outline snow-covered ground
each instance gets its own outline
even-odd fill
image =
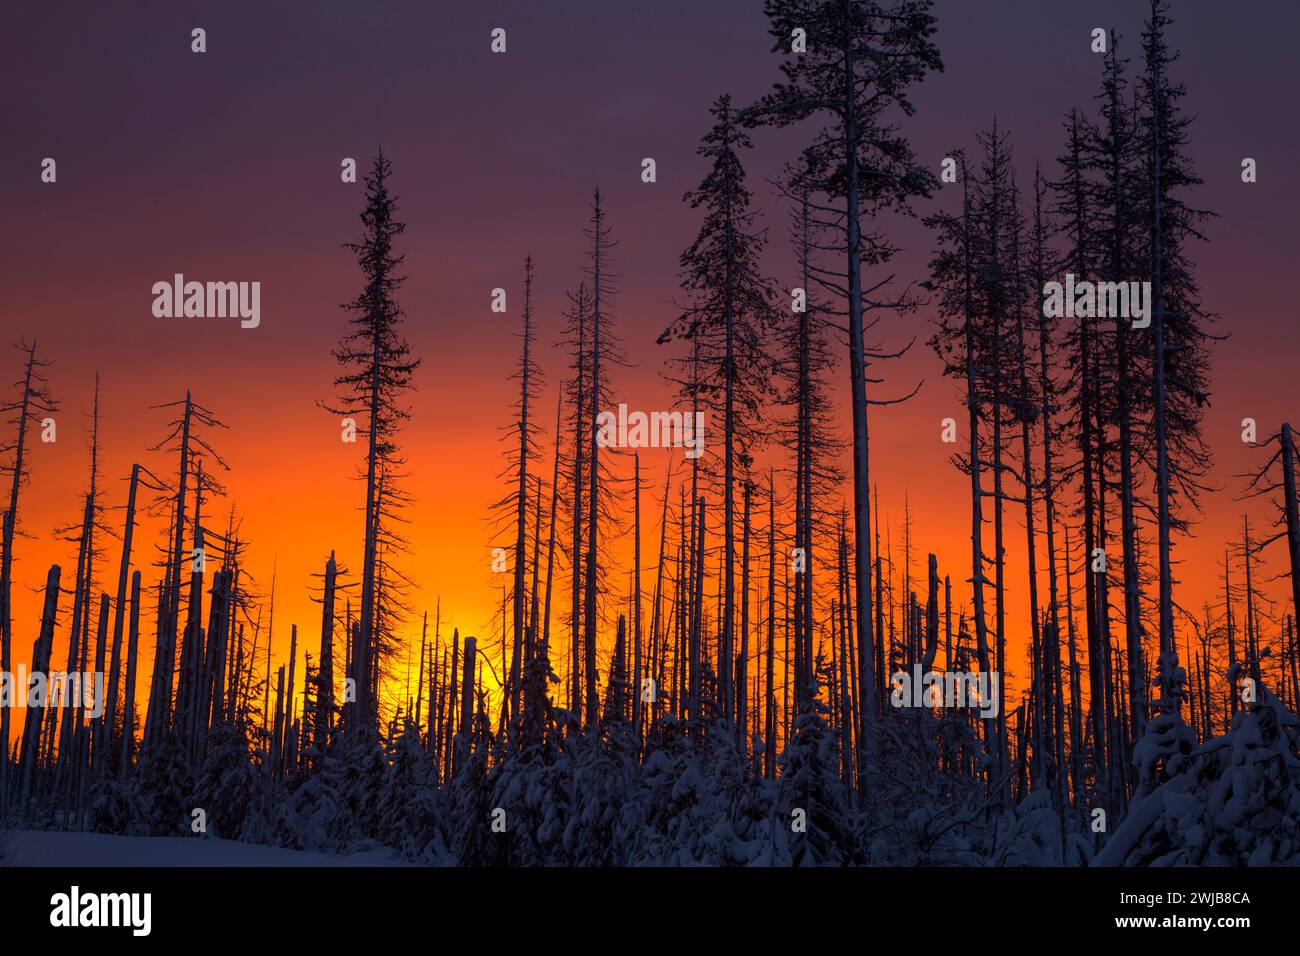
[[[406,865],[389,850],[378,850],[342,855],[302,851],[225,840],[173,837],[130,837],[93,833],[41,831],[17,831],[4,834],[3,864],[12,866],[43,867],[161,866],[166,867],[290,867],[321,866],[336,867],[399,866]]]

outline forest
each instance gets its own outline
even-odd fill
[[[1222,322],[1202,300],[1196,258],[1208,254],[1191,146],[1196,130],[1167,0],[1149,0],[1137,40],[1106,33],[1095,86],[1045,123],[1059,128],[1057,155],[1026,164],[993,112],[938,164],[913,153],[914,89],[943,67],[932,0],[765,0],[773,65],[770,91],[749,102],[717,94],[695,151],[706,174],[683,198],[699,229],[680,255],[673,316],[651,344],[619,322],[619,220],[599,187],[563,227],[582,231],[588,254],[572,267],[558,341],[546,340],[533,289],[542,261],[519,261],[514,356],[501,356],[501,460],[474,465],[498,475],[499,497],[485,523],[500,606],[488,632],[420,606],[406,529],[414,508],[404,436],[415,391],[439,386],[405,337],[402,169],[378,149],[365,175],[360,227],[345,245],[357,292],[308,347],[332,354],[338,375],[321,385],[320,416],[340,423],[356,473],[356,520],[318,560],[311,626],[277,620],[275,582],[252,582],[246,568],[256,543],[242,537],[235,475],[223,460],[220,402],[188,393],[154,407],[170,424],[124,478],[101,471],[100,380],[94,382],[84,489],[58,538],[69,557],[22,580],[26,500],[43,489],[32,448],[61,406],[48,381],[53,356],[28,335],[6,362],[18,376],[3,400],[0,673],[102,675],[102,713],[52,701],[23,708],[29,690],[10,679],[0,717],[0,828],[223,839],[342,854],[385,846],[411,862],[456,866],[1103,866],[1300,864],[1300,512],[1296,438],[1289,422],[1250,422],[1255,470],[1217,488],[1204,423]],[[870,428],[883,407],[905,415],[912,385],[889,379],[890,364],[910,349],[929,351],[961,417],[917,426],[946,436],[965,501],[880,501],[876,473],[904,466]],[[1221,588],[1200,595],[1179,584],[1180,555],[1209,496],[1240,499],[1240,536],[1221,542]],[[1150,289],[1142,311],[1044,307],[1070,281]],[[633,349],[657,363],[678,404],[643,412],[617,383]],[[895,217],[921,217],[930,243],[926,275],[895,277]],[[913,534],[912,508],[942,509],[970,547],[958,558]],[[776,130],[798,140],[777,181],[757,185],[745,168]],[[15,626],[12,597],[19,587],[40,589],[40,622]],[[627,408],[649,421],[676,414],[677,428],[634,441]],[[893,342],[881,319],[908,315],[925,334]],[[134,534],[148,518],[165,529],[154,541]],[[774,251],[794,269],[771,274]]]

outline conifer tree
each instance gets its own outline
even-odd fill
[[[691,300],[681,315],[658,339],[662,343],[678,337],[691,340],[699,374],[695,392],[704,408],[722,419],[721,497],[723,502],[723,562],[718,659],[721,710],[728,721],[736,716],[737,689],[732,678],[738,609],[736,594],[736,491],[739,471],[748,470],[756,441],[760,438],[761,409],[774,368],[762,338],[771,318],[770,289],[760,270],[759,259],[766,241],[757,225],[740,153],[751,145],[748,135],[737,123],[730,96],[723,94],[709,107],[714,123],[696,152],[711,161],[710,170],[697,189],[684,196],[693,209],[703,209],[705,218],[696,237],[680,257],[683,289]]]
[[[1186,507],[1196,507],[1211,455],[1201,436],[1201,424],[1208,397],[1208,324],[1213,318],[1202,308],[1188,244],[1201,236],[1199,226],[1209,214],[1188,204],[1188,191],[1201,184],[1188,156],[1190,118],[1181,105],[1187,89],[1169,74],[1178,56],[1169,47],[1165,34],[1171,23],[1166,0],[1151,0],[1150,13],[1142,35],[1144,73],[1140,103],[1146,203],[1141,207],[1147,223],[1151,289],[1151,334],[1153,419],[1151,440],[1155,447],[1156,510],[1158,539],[1160,654],[1173,656],[1161,669],[1171,681],[1177,664],[1174,622],[1172,535],[1187,528]],[[1170,687],[1169,704],[1177,698]]]
[[[387,183],[393,167],[380,149],[366,178],[366,206],[360,216],[364,231],[362,239],[345,246],[356,256],[365,284],[360,294],[342,307],[350,314],[351,330],[332,353],[344,371],[334,381],[340,392],[336,404],[322,404],[331,413],[342,417],[365,416],[353,426],[368,442],[363,473],[365,483],[363,557],[359,629],[353,652],[352,676],[356,682],[356,698],[351,711],[353,722],[374,724],[377,718],[376,679],[386,601],[393,595],[380,587],[385,577],[384,542],[401,547],[389,526],[406,500],[396,485],[404,462],[398,442],[399,431],[411,415],[402,398],[414,387],[413,377],[422,360],[413,357],[401,330],[403,313],[395,297],[404,279],[399,273],[405,257],[395,251],[394,241],[406,228],[396,217],[399,206]]]
[[[510,442],[506,474],[510,489],[507,495],[493,505],[493,511],[504,532],[508,533],[511,559],[511,607],[510,630],[512,645],[507,683],[508,720],[513,720],[518,708],[521,695],[527,621],[526,600],[526,542],[528,518],[529,484],[536,476],[532,470],[540,454],[536,438],[537,426],[530,415],[544,383],[540,366],[534,356],[535,332],[533,322],[533,259],[529,255],[524,262],[524,288],[521,327],[517,334],[522,347],[518,365],[511,378],[519,383],[518,397],[513,405],[514,419],[507,428],[504,440]]]
[[[1126,283],[1142,270],[1133,268],[1141,259],[1141,241],[1136,231],[1135,212],[1140,191],[1137,173],[1137,130],[1124,96],[1126,88],[1125,63],[1119,56],[1120,36],[1110,30],[1101,99],[1103,116],[1094,128],[1090,163],[1098,175],[1093,203],[1101,248],[1098,264],[1098,279]],[[1139,410],[1150,407],[1144,372],[1148,367],[1149,351],[1131,346],[1130,317],[1114,316],[1113,410],[1118,439],[1116,451],[1119,466],[1118,493],[1120,499],[1126,645],[1129,671],[1129,739],[1141,736],[1146,723],[1145,676],[1141,670],[1143,657],[1142,599],[1138,564],[1138,451],[1134,438],[1135,424],[1140,432],[1144,425]],[[1106,348],[1106,338],[1098,338],[1097,348]]]
[[[826,123],[803,154],[800,186],[826,198],[815,205],[815,213],[843,237],[838,250],[844,261],[843,271],[819,273],[818,284],[842,302],[847,321],[853,432],[854,598],[860,688],[865,698],[860,709],[859,762],[869,773],[876,740],[875,644],[870,571],[872,565],[867,370],[868,363],[891,355],[867,347],[868,314],[906,305],[906,295],[891,304],[881,292],[888,277],[863,287],[863,269],[885,264],[897,250],[884,231],[872,225],[880,215],[893,211],[908,212],[912,198],[929,195],[935,178],[917,161],[895,122],[914,113],[909,88],[943,65],[932,37],[936,27],[930,0],[867,0],[841,3],[822,0],[765,0],[775,52],[781,55],[784,80],[745,114],[749,122],[785,126],[811,119]],[[806,51],[791,51],[791,38],[797,28],[809,39]]]

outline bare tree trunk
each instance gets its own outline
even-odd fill
[[[95,667],[92,679],[95,694],[103,694],[105,690],[103,684],[108,637],[108,611],[110,599],[107,593],[101,593],[100,609],[98,622],[95,657]],[[87,745],[92,761],[100,766],[95,768],[97,774],[108,766],[102,749],[104,718],[106,714],[102,712],[99,718],[95,719],[94,732],[86,731]],[[82,787],[84,794],[85,778],[83,774]]]
[[[864,299],[861,281],[860,182],[860,170],[856,159],[858,144],[855,104],[856,88],[852,46],[850,41],[845,50],[845,107],[843,127],[846,155],[855,159],[846,163],[848,171],[845,202],[851,399],[853,434],[854,587],[860,674],[859,684],[863,688],[864,699],[859,709],[858,746],[859,785],[864,804],[872,787],[877,747],[875,667],[873,661],[875,651],[871,599],[871,523],[867,381],[863,321]]]
[[[994,613],[996,640],[995,646],[996,670],[999,675],[997,721],[997,763],[1004,799],[1010,795],[1010,752],[1005,694],[1006,654],[1006,613],[1004,522],[1005,494],[1003,488],[1004,473],[1002,432],[1004,399],[1004,375],[1002,349],[1004,295],[999,288],[996,303],[991,306],[992,334],[991,365],[987,372],[992,384],[991,415],[992,431],[990,471],[993,483],[994,560]],[[1002,208],[1000,175],[992,176],[992,211],[987,217],[991,232],[989,246],[992,255],[991,270],[997,283],[1002,283],[1004,266],[1000,258],[999,230]],[[993,128],[994,146],[996,150],[997,124]]]
[[[1243,517],[1243,548],[1246,601],[1245,637],[1247,648],[1246,652],[1250,667],[1250,675],[1258,689],[1260,682],[1260,655],[1258,645],[1258,623],[1254,608],[1254,596],[1251,555],[1252,547],[1248,517]]]
[[[365,528],[363,547],[363,570],[360,609],[360,620],[352,655],[352,675],[354,680],[355,698],[350,710],[349,731],[365,724],[373,724],[377,714],[371,702],[371,670],[373,663],[370,659],[375,637],[377,556],[380,502],[378,488],[381,481],[378,443],[379,437],[378,421],[381,402],[381,336],[373,335],[368,404]]]
[[[141,585],[141,572],[137,570],[132,573],[131,610],[129,622],[127,658],[123,707],[121,764],[119,770],[120,778],[125,779],[130,767],[135,741],[136,687]]]
[[[422,723],[424,694],[425,690],[425,668],[428,654],[427,639],[427,610],[423,612],[419,663],[417,669],[416,694],[413,716],[413,723],[418,731]],[[408,680],[409,678],[409,660],[408,662]]]
[[[268,619],[268,633],[265,665],[264,698],[262,716],[263,730],[269,734],[271,717],[270,704],[270,694],[275,600],[278,569],[278,558],[273,558],[273,568]],[[353,629],[350,599],[347,603],[345,646],[345,677],[353,677],[352,663]],[[349,710],[352,704],[347,704]]]
[[[775,779],[775,764],[777,723],[776,702],[774,683],[775,665],[775,634],[776,612],[775,597],[776,591],[775,494],[773,473],[769,470],[768,587],[767,626],[766,686],[765,703],[765,724],[764,777],[770,780]]]
[[[575,406],[575,427],[573,439],[571,585],[571,669],[570,712],[574,721],[581,726],[583,716],[582,651],[583,632],[581,599],[583,576],[582,564],[584,467],[586,451],[585,446],[586,382],[585,333],[585,315],[580,305],[578,311],[579,333],[576,365],[577,391]]]
[[[641,691],[642,665],[641,602],[642,595],[641,576],[641,507],[639,453],[634,456],[634,594],[632,610],[633,652],[633,667],[631,703],[634,732],[640,748],[642,734],[642,695]]]
[[[297,627],[294,623],[291,627],[291,648],[289,658],[289,665],[287,691],[285,698],[285,715],[286,727],[292,724],[296,705],[295,693],[296,681]],[[286,760],[281,764],[288,768],[288,748],[286,747]]]
[[[1051,669],[1045,666],[1046,650],[1042,635],[1039,608],[1035,488],[1029,408],[1023,407],[1016,412],[1021,428],[1022,477],[1026,526],[1026,557],[1030,604],[1032,649],[1036,659],[1035,694],[1032,707],[1035,747],[1034,751],[1035,763],[1040,773],[1045,772],[1041,762],[1051,751],[1044,745],[1052,730],[1050,717]],[[1016,352],[1021,400],[1027,402],[1030,390],[1026,356],[1025,320],[1021,295],[1018,290],[1015,297]],[[1015,232],[1014,269],[1020,279],[1018,227]]]
[[[332,550],[325,567],[324,588],[322,599],[322,618],[315,727],[316,739],[314,743],[317,752],[323,757],[328,745],[333,718],[334,699],[333,654],[333,629],[334,623],[337,568],[334,554]]]
[[[1061,629],[1055,530],[1056,514],[1053,447],[1052,402],[1053,387],[1049,363],[1050,331],[1042,309],[1037,309],[1038,347],[1039,412],[1042,425],[1044,519],[1048,565],[1049,606],[1045,632],[1049,634],[1048,661],[1053,673],[1054,694],[1051,703],[1054,711],[1055,757],[1059,811],[1064,815],[1067,790],[1064,782],[1065,766],[1064,683],[1060,653]],[[1042,213],[1043,186],[1040,173],[1036,168],[1034,184],[1034,251],[1033,270],[1035,288],[1041,288],[1046,278],[1045,252],[1046,236]],[[1076,789],[1080,782],[1074,778],[1073,784]],[[1073,625],[1071,621],[1071,643],[1073,639]]]
[[[435,634],[434,641],[430,647],[427,666],[428,682],[428,719],[426,733],[426,750],[432,757],[432,773],[436,782],[439,769],[439,745],[440,739],[438,721],[440,714],[438,709],[443,688],[439,680],[438,662],[440,658],[440,595],[435,603]]]
[[[111,742],[116,731],[116,716],[121,663],[121,651],[125,622],[128,577],[135,520],[136,499],[140,470],[140,465],[134,463],[130,479],[117,591],[114,612],[113,641],[108,691],[104,724],[107,742]]]
[[[454,682],[449,678],[443,680],[439,689],[436,727],[438,740],[435,764],[436,768],[435,777],[438,783],[445,782],[449,777],[450,760],[447,728],[451,722],[451,698],[454,688]],[[441,663],[439,673],[445,677],[450,674],[448,667],[448,652],[444,649],[441,655]]]
[[[694,586],[691,598],[693,605],[690,639],[689,695],[690,699],[689,718],[696,723],[702,719],[702,628],[704,561],[704,548],[706,529],[706,508],[704,498],[699,498],[696,505],[696,542],[692,552],[695,565],[693,574]]]
[[[1159,575],[1159,638],[1161,655],[1170,655],[1171,669],[1177,662],[1174,634],[1171,552],[1171,535],[1173,523],[1170,500],[1170,469],[1166,415],[1167,402],[1165,320],[1167,312],[1164,299],[1163,190],[1163,150],[1160,117],[1163,93],[1154,70],[1150,75],[1150,92],[1153,106],[1152,137],[1152,220],[1150,234],[1152,280],[1150,293],[1154,362],[1154,407]],[[1162,689],[1162,707],[1176,711],[1179,705],[1168,687]]]
[[[171,572],[168,579],[160,638],[163,655],[161,665],[156,664],[154,681],[151,687],[151,702],[149,719],[145,731],[148,743],[154,742],[171,727],[173,680],[176,668],[177,632],[181,594],[180,578],[184,564],[183,541],[190,462],[189,440],[193,405],[191,393],[188,389],[184,404],[177,486],[173,516],[173,537],[168,561]]]
[[[783,562],[783,571],[782,592],[784,596],[783,607],[785,611],[783,615],[783,673],[782,678],[783,696],[781,712],[783,719],[781,739],[788,744],[792,736],[793,716],[791,708],[791,685],[792,681],[791,666],[792,659],[791,650],[791,617],[789,611],[791,606],[790,567],[789,562]]]
[[[837,598],[832,615],[833,627],[837,609],[839,617],[839,646],[832,645],[838,652],[839,659],[838,675],[839,679],[838,702],[840,721],[842,777],[846,788],[846,796],[851,804],[854,779],[854,762],[852,752],[854,737],[849,725],[853,718],[853,711],[849,701],[847,672],[848,662],[847,647],[849,639],[850,591],[848,560],[848,549],[844,515],[841,511],[839,528]],[[828,688],[828,693],[834,694],[833,689]]]
[[[508,697],[509,716],[512,722],[518,712],[524,625],[525,561],[527,520],[528,478],[528,463],[530,455],[529,414],[532,362],[530,354],[532,336],[531,323],[531,292],[533,269],[531,256],[525,259],[523,327],[522,333],[523,349],[521,368],[518,467],[516,498],[516,531],[513,554],[512,631],[513,645],[509,678],[510,691]]]
[[[602,317],[603,215],[600,192],[595,193],[592,234],[594,244],[592,260],[593,298],[590,416],[591,422],[589,476],[587,547],[584,586],[583,630],[586,674],[586,727],[596,727],[600,716],[599,699],[597,695],[597,572],[599,516],[599,431],[596,427],[601,391],[601,333]]]
[[[543,646],[549,650],[550,644],[550,628],[552,608],[552,589],[554,565],[557,516],[559,503],[560,444],[561,419],[563,403],[563,392],[561,388],[557,402],[553,472],[551,486],[551,503],[549,521],[544,608],[542,615],[542,636]]]
[[[1084,750],[1084,734],[1082,722],[1082,706],[1081,673],[1077,650],[1077,640],[1074,616],[1071,553],[1068,522],[1064,526],[1066,588],[1066,617],[1068,633],[1068,651],[1070,674],[1071,722],[1071,766],[1073,787],[1077,800],[1083,791],[1084,775],[1082,757]]]
[[[453,775],[459,774],[469,756],[473,730],[475,686],[476,639],[472,636],[467,636],[464,641],[463,686],[461,692],[461,707],[460,726],[456,744],[456,753],[453,768]]]
[[[8,506],[4,513],[0,554],[0,674],[12,674],[12,628],[11,605],[13,548],[17,522],[19,496],[24,474],[24,460],[27,426],[33,400],[33,378],[36,367],[36,343],[28,346],[21,398],[17,410],[18,433],[14,446],[15,454]],[[9,791],[9,775],[10,707],[0,707],[0,808],[7,803]]]
[[[973,612],[980,672],[989,672],[988,641],[984,595],[985,581],[982,539],[983,511],[979,438],[979,407],[975,359],[974,308],[972,298],[973,269],[971,252],[972,226],[966,174],[963,168],[963,209],[965,308],[965,357],[966,401],[968,409],[968,470],[970,475],[972,510],[971,524]],[[985,718],[985,745],[987,750],[991,735]],[[1002,768],[1002,757],[998,756],[997,767]]]
[[[661,511],[661,536],[652,611],[651,634],[651,671],[653,679],[654,694],[652,700],[651,728],[656,727],[660,711],[660,698],[663,692],[664,672],[664,649],[661,634],[661,605],[663,589],[666,554],[666,539],[669,489],[671,478],[671,469],[666,476]]]
[[[277,669],[277,684],[275,700],[274,725],[271,750],[271,758],[272,778],[278,780],[282,773],[283,766],[282,761],[285,724],[284,701],[284,664]]]
[[[450,677],[448,688],[448,702],[444,732],[444,779],[451,779],[456,769],[456,760],[455,719],[460,690],[459,660],[461,643],[459,637],[458,628],[454,628],[452,642],[452,659]]]
[[[1300,620],[1300,510],[1297,503],[1296,456],[1294,437],[1290,423],[1282,423],[1280,437],[1284,479],[1285,516],[1290,566],[1290,581],[1295,619]]]
[[[880,540],[879,492],[877,487],[875,491],[875,583],[875,639],[876,687],[886,688],[886,674],[889,663],[885,648],[884,599],[883,562]],[[885,703],[885,697],[882,695],[876,717],[883,720],[888,713]]]
[[[48,572],[44,604],[41,620],[41,628],[33,649],[32,666],[33,673],[49,673],[58,608],[60,569],[58,565],[53,565]],[[29,810],[28,802],[32,789],[33,777],[40,759],[42,710],[34,707],[28,707],[25,714],[22,749],[20,759],[21,786],[20,807],[25,819]],[[47,706],[53,703],[47,698]],[[51,691],[47,684],[47,694]]]
[[[87,591],[89,555],[89,530],[94,514],[92,497],[87,494],[83,512],[82,530],[79,538],[77,567],[74,582],[72,625],[69,634],[65,672],[70,675],[85,670],[81,665],[81,650],[83,642],[84,621],[89,619],[89,595]],[[56,713],[60,723],[57,754],[56,791],[61,797],[71,797],[70,778],[74,766],[75,728],[78,719],[76,708],[57,708]]]
[[[1290,668],[1292,695],[1291,708],[1293,712],[1300,706],[1300,662],[1297,651],[1297,635],[1296,618],[1287,614],[1286,627],[1289,638],[1289,652],[1288,657]]]
[[[1231,672],[1237,661],[1235,622],[1232,605],[1232,592],[1230,582],[1230,554],[1225,550],[1224,563],[1224,589],[1225,623],[1228,645],[1228,652],[1227,671]],[[1238,707],[1238,697],[1235,686],[1231,682],[1227,690],[1229,719],[1236,714]]]
[[[540,551],[543,485],[540,475],[535,477],[536,489],[533,512],[533,541],[532,576],[530,595],[529,623],[525,631],[525,664],[538,654],[538,644],[540,640],[540,631],[538,622],[540,597],[539,592],[540,563],[541,559]]]
[[[734,396],[736,383],[734,327],[732,232],[733,228],[728,209],[725,229],[727,253],[725,259],[724,299],[725,339],[724,413],[724,570],[721,588],[723,600],[721,630],[719,638],[719,678],[724,717],[729,723],[737,716],[733,689],[735,613],[735,453],[736,419]]]
[[[736,705],[736,741],[742,753],[747,751],[746,736],[748,709],[749,631],[750,529],[752,483],[746,477],[743,496],[742,554],[741,566],[739,654],[733,665],[735,673]]]

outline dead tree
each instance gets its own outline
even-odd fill
[[[26,444],[29,426],[39,424],[57,410],[57,403],[51,398],[44,372],[50,363],[38,359],[34,340],[30,345],[21,344],[17,347],[26,354],[23,376],[18,383],[19,391],[18,399],[0,406],[0,414],[5,415],[16,433],[12,441],[0,447],[0,456],[13,452],[13,461],[0,466],[0,474],[10,475],[9,498],[3,515],[0,539],[0,673],[12,673],[12,619],[11,615],[14,542],[19,526],[19,501],[21,489],[28,479]],[[10,776],[9,772],[10,708],[3,706],[0,710],[0,810],[6,805],[10,791]],[[50,418],[47,428],[55,424]]]

